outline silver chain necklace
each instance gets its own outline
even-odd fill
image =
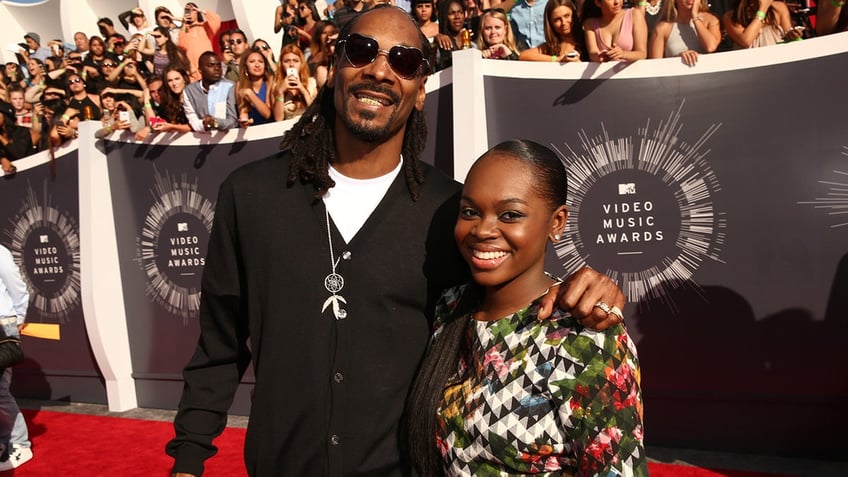
[[[334,316],[338,321],[347,317],[347,311],[340,307],[340,303],[346,304],[344,297],[338,294],[344,287],[344,280],[342,276],[335,271],[341,257],[335,258],[334,253],[330,223],[329,213],[325,202],[325,214],[331,265],[331,273],[326,276],[324,280],[324,285],[328,292],[332,294],[324,303],[322,309],[322,314],[331,304]]]

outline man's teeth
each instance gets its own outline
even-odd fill
[[[379,106],[383,104],[379,101],[375,99],[368,97],[362,97],[358,98],[359,101],[370,105]]]
[[[506,252],[500,251],[494,252],[473,251],[473,257],[483,260],[491,260],[500,258],[506,255]]]

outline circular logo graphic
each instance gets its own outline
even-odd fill
[[[43,319],[65,321],[73,311],[80,306],[80,263],[78,226],[68,212],[61,211],[49,205],[39,205],[34,191],[30,189],[20,212],[11,219],[14,225],[12,230],[9,248],[21,269],[22,275],[30,290],[30,305],[40,312]],[[49,197],[44,197],[44,203],[49,204]]]
[[[147,294],[171,314],[182,318],[184,322],[198,315],[200,302],[200,284],[214,212],[214,205],[197,191],[197,182],[189,183],[184,175],[181,181],[172,181],[167,175],[156,178],[156,190],[152,191],[156,200],[149,210],[144,221],[145,225],[138,240],[140,263],[147,276]]]
[[[724,242],[725,218],[715,209],[713,198],[720,189],[717,178],[705,158],[705,144],[719,127],[715,125],[690,145],[680,137],[679,110],[653,130],[647,126],[639,131],[638,137],[613,138],[604,130],[594,138],[581,134],[583,155],[566,146],[570,154],[562,154],[569,172],[570,212],[568,226],[562,241],[554,247],[568,274],[587,264],[604,272],[619,284],[629,301],[636,302],[647,296],[664,298],[669,290],[684,285],[695,285],[692,276],[705,258],[720,261],[720,245]]]

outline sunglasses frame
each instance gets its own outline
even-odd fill
[[[429,71],[430,63],[421,49],[415,47],[402,45],[394,45],[389,50],[381,49],[377,40],[371,37],[357,33],[352,33],[344,39],[336,41],[336,48],[342,47],[344,56],[353,68],[361,68],[374,62],[381,53],[385,55],[388,63],[394,73],[403,79],[410,80],[416,78],[420,73],[423,67]],[[350,38],[358,37],[373,43],[375,47],[373,54],[368,62],[360,64],[355,63],[350,57],[348,53],[348,46]],[[414,72],[408,75],[401,71],[398,71],[397,67],[393,62],[393,53],[403,52],[414,51],[420,55],[420,61]]]

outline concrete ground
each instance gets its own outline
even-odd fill
[[[813,477],[848,477],[848,460],[841,462],[722,452],[649,446],[647,450],[650,461],[655,462],[703,467],[707,468],[772,473],[784,476]],[[106,405],[17,399],[21,408],[32,409],[42,409],[52,411],[162,421],[172,421],[176,411],[158,409],[140,408],[124,412],[110,412]],[[247,427],[248,417],[232,415],[229,419],[228,425],[232,427]],[[848,446],[846,446],[846,459],[848,459]]]

